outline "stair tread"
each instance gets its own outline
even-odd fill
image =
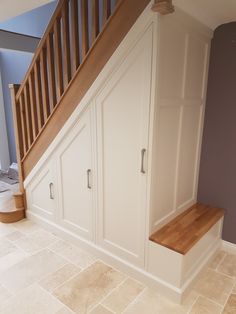
[[[159,230],[152,234],[149,239],[154,242],[177,252],[184,255],[218,222],[224,215],[224,210],[222,209],[201,204],[196,204],[191,207],[175,218]]]

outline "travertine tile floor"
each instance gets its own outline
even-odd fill
[[[214,314],[223,313],[236,313],[236,255],[230,255],[221,250],[203,271],[198,281],[190,293],[183,305],[176,305],[163,298],[156,292],[92,256],[86,252],[57,237],[30,221],[25,220],[14,224],[8,225],[0,224],[0,313],[5,314],[61,314],[80,313],[103,314],[116,313],[139,314],[179,314],[184,313],[199,314],[210,313]]]

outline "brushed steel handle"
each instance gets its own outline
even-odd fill
[[[49,185],[50,199],[53,200],[54,199],[53,192],[53,184],[52,181]]]
[[[146,173],[144,169],[144,159],[146,151],[146,149],[142,149],[141,152],[141,171],[140,169],[141,173],[145,174]]]
[[[90,189],[92,188],[91,185],[90,181],[91,169],[88,169],[87,172],[87,188]]]

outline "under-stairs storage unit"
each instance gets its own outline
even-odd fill
[[[126,14],[125,8],[139,17],[127,34],[118,46],[104,67],[82,95],[80,89],[82,85],[69,84],[68,91],[48,118],[50,127],[45,125],[39,137],[22,160],[22,168],[28,204],[27,216],[44,224],[56,232],[60,233],[90,250],[107,261],[156,287],[175,301],[179,303],[198,272],[193,272],[187,281],[184,273],[180,273],[174,264],[180,253],[172,251],[175,256],[173,260],[162,252],[167,248],[149,240],[149,236],[196,203],[199,162],[204,114],[209,52],[212,32],[196,20],[179,10],[170,15],[161,16],[151,10],[151,2],[140,16],[138,8],[142,11],[146,5],[145,1],[136,1],[126,0],[118,2],[114,15],[108,22],[106,32],[116,22],[110,41],[120,32],[118,14]],[[221,221],[217,220],[192,249],[200,244],[203,255],[198,270],[206,263],[220,245]],[[46,144],[41,141],[52,128],[52,121],[60,123],[58,133],[32,170],[28,167],[33,159],[32,152],[36,152]],[[163,276],[158,271],[165,262],[171,270],[173,277]],[[191,272],[195,253],[186,260],[186,272]],[[102,49],[106,53],[106,47],[93,45],[93,52]],[[78,74],[79,78],[89,76],[89,72]],[[213,241],[215,246],[209,247],[209,241]],[[77,96],[78,102],[70,106]],[[70,111],[65,106],[68,99]],[[99,61],[93,58],[94,66]]]

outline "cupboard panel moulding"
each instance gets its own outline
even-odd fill
[[[151,215],[153,215],[152,219],[155,223],[155,226],[164,218],[175,211],[175,183],[176,169],[178,157],[178,136],[181,118],[181,108],[177,106],[167,107],[165,106],[160,108],[158,115],[158,129],[154,136],[154,147],[156,147],[153,159],[156,161],[153,169],[153,182],[152,182],[154,190],[152,195],[154,203]]]

